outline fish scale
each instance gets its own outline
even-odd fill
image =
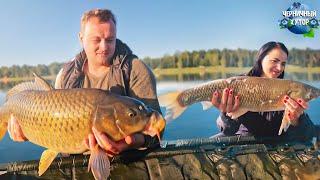
[[[25,92],[18,95],[13,99],[11,101],[9,108],[14,107],[18,104],[20,104],[20,108],[10,108],[12,109],[11,113],[15,115],[26,137],[32,142],[39,144],[39,145],[53,149],[58,148],[56,147],[51,147],[51,144],[59,144],[60,140],[67,142],[63,147],[59,147],[64,149],[55,149],[58,151],[83,151],[82,143],[89,131],[89,129],[84,126],[89,127],[91,118],[93,111],[88,111],[93,104],[98,101],[99,96],[93,96],[89,91],[85,91],[79,96],[86,96],[86,104],[81,98],[79,99],[75,96],[71,96],[68,93],[62,94],[57,91],[48,92],[44,91],[33,92]],[[75,131],[74,135],[71,140],[70,137],[66,138],[71,126],[73,127],[73,131]],[[48,112],[54,112],[59,111],[56,116],[48,116]],[[43,132],[38,135],[34,133],[34,129],[38,129],[38,132]],[[74,102],[78,106],[71,105],[67,102]],[[49,98],[56,99],[48,103]],[[19,99],[24,99],[25,103],[19,101]],[[78,112],[76,113],[69,113],[67,112]],[[79,124],[79,126],[74,126],[75,124]],[[48,129],[52,129],[54,131],[49,131]],[[18,113],[22,111],[24,113]]]

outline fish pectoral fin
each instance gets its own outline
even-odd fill
[[[38,173],[40,177],[48,168],[52,162],[58,154],[58,152],[48,149],[49,150],[46,150],[42,153],[39,164],[39,168]]]
[[[283,131],[286,132],[290,125],[290,121],[288,115],[288,111],[286,108],[282,119],[281,125],[279,130],[278,135],[281,135]]]
[[[88,167],[88,171],[91,169],[93,175],[96,180],[99,180],[106,179],[109,177],[110,173],[110,162],[107,153],[105,153],[97,144],[93,150],[91,150],[91,155],[89,159]]]
[[[201,102],[201,103],[203,107],[203,110],[207,110],[212,107],[212,102],[208,101],[205,101]]]
[[[247,112],[248,112],[248,110],[243,108],[240,108],[235,111],[227,113],[228,116],[232,118],[230,119],[236,119],[241,116]]]

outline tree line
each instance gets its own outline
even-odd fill
[[[206,50],[208,51],[203,50],[188,52],[190,51],[177,52],[173,55],[166,55],[160,58],[153,58],[147,57],[142,60],[147,64],[153,69],[157,68],[161,69],[172,68],[179,68],[207,66],[237,67],[241,68],[244,67],[250,67],[254,64],[256,57],[257,51],[255,50],[238,49],[236,50],[225,49],[221,50],[217,49]],[[305,49],[296,49],[294,48],[289,51],[288,64],[294,65],[302,67],[320,67],[320,50],[314,50],[309,48]]]
[[[249,67],[253,65],[257,52],[256,50],[236,49],[237,50],[223,49],[222,50],[216,49],[206,50],[177,52],[172,55],[165,55],[159,58],[154,58],[146,57],[142,59],[143,61],[153,69],[177,68],[196,67],[220,66],[225,67]],[[4,66],[0,67],[0,78],[7,77],[9,78],[14,77],[32,77],[32,73],[34,72],[42,76],[55,76],[64,64],[55,62],[48,65],[39,65],[35,66],[25,65],[20,66],[16,65],[9,67]],[[308,49],[291,49],[289,53],[288,64],[294,65],[302,67],[320,67],[320,50],[315,50],[307,48]]]
[[[4,66],[0,67],[0,78],[8,77],[9,78],[29,77],[33,77],[33,73],[35,73],[42,76],[55,76],[63,66],[63,63],[59,63],[55,62],[48,65],[40,64],[36,66],[25,65],[19,66],[18,65],[14,65],[10,67]]]

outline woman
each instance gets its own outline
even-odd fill
[[[219,102],[220,96],[217,91],[213,95],[212,100],[212,104],[218,108],[221,112],[221,113],[217,120],[217,124],[222,132],[215,136],[232,135],[252,135],[256,137],[267,137],[278,136],[279,127],[280,127],[284,111],[269,112],[262,113],[254,112],[248,112],[241,116],[236,120],[231,119],[227,114],[238,109],[240,99],[242,98],[238,96],[233,96],[233,89],[225,89],[221,95],[221,99]],[[278,78],[283,79],[285,66],[288,58],[288,51],[284,44],[277,42],[268,42],[262,46],[258,52],[256,61],[253,67],[246,75],[251,76],[271,78]],[[287,131],[280,136],[294,137],[300,139],[310,139],[314,133],[314,126],[307,114],[303,111],[308,108],[308,103],[301,99],[292,99],[288,96],[286,96],[284,102],[285,107],[289,110],[287,115],[290,120],[291,125]]]

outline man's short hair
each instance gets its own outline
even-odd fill
[[[107,21],[112,20],[116,26],[116,20],[114,15],[110,10],[106,9],[93,9],[84,13],[82,17],[81,18],[81,30],[82,32],[85,26],[85,25],[91,18],[96,17],[102,22],[109,22]]]

